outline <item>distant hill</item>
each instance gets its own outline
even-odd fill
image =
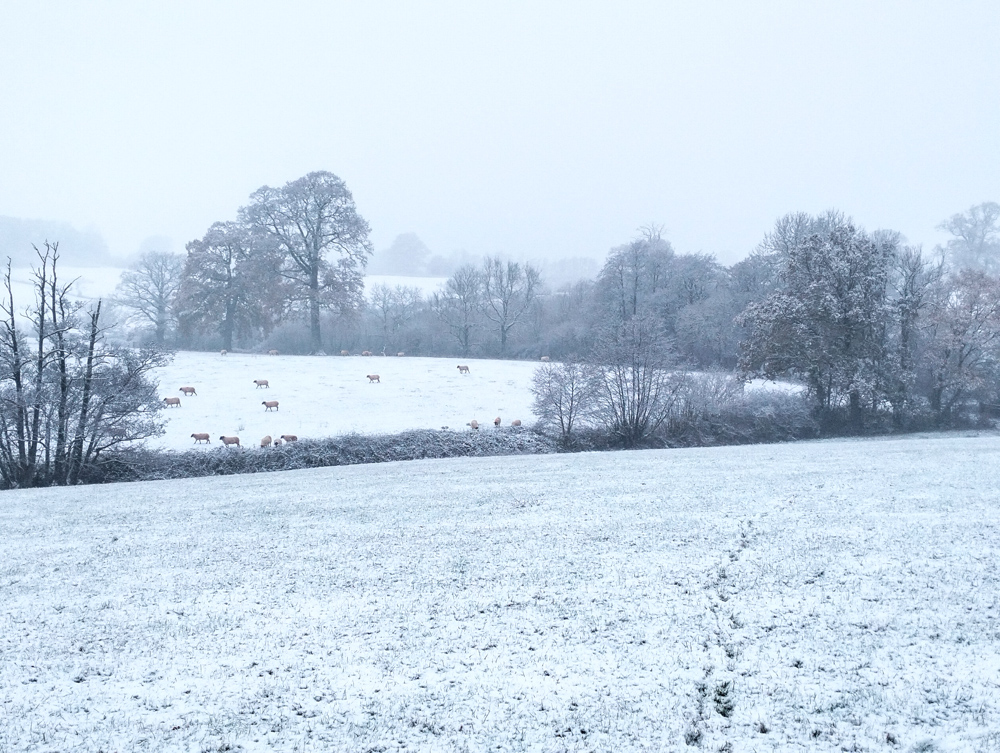
[[[101,234],[94,230],[81,231],[66,222],[43,220],[34,220],[0,216],[0,263],[10,257],[14,267],[25,267],[34,264],[37,260],[32,244],[42,248],[45,241],[58,242],[62,261],[67,265],[87,267],[114,266],[121,263],[110,252]]]

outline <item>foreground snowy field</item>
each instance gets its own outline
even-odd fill
[[[325,437],[347,433],[392,433],[413,429],[440,429],[467,430],[466,424],[474,419],[490,428],[495,417],[500,416],[505,426],[514,418],[526,425],[532,423],[530,384],[537,362],[438,358],[335,356],[320,357],[248,354],[227,354],[181,351],[169,366],[156,371],[163,397],[179,397],[182,405],[162,412],[167,421],[166,434],[149,445],[184,450],[193,448],[192,433],[209,432],[214,444],[199,446],[207,451],[218,446],[219,435],[238,435],[244,445],[255,446],[264,435],[294,434],[301,438]],[[198,396],[186,397],[179,390],[183,386],[195,387]],[[261,402],[278,400],[278,411],[267,411]],[[268,389],[257,389],[253,380],[267,379]],[[381,382],[371,384],[366,375],[375,373]],[[471,367],[468,374],[459,373],[458,363]]]
[[[0,498],[0,751],[264,750],[747,751],[1000,751],[1000,585],[998,581],[1000,437],[992,434],[664,451],[426,461],[184,481],[6,492]]]

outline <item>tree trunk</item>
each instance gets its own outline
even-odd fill
[[[318,265],[314,265],[310,273],[309,292],[310,318],[311,355],[324,355],[322,346],[320,322],[320,299],[319,292]]]
[[[93,381],[93,369],[96,345],[99,329],[99,322],[101,303],[99,299],[96,309],[91,315],[91,324],[86,366],[85,370],[80,412],[73,444],[70,465],[69,483],[74,485],[78,482],[83,463],[83,448],[87,424]]]

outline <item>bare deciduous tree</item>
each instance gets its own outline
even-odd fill
[[[498,257],[492,257],[485,261],[483,270],[484,314],[496,327],[499,338],[501,358],[506,355],[508,338],[511,331],[519,322],[535,300],[540,284],[540,272],[529,264],[522,265],[512,261],[504,261]]]
[[[946,245],[946,251],[949,263],[955,269],[971,269],[1000,274],[1000,204],[993,202],[986,202],[970,208],[967,212],[956,214],[937,227],[948,232],[954,237]]]
[[[590,417],[595,409],[598,381],[595,377],[595,369],[587,364],[567,362],[563,363],[546,363],[539,367],[533,375],[531,389],[534,398],[532,409],[541,423],[555,425],[559,430],[564,444],[571,442],[574,429]]]
[[[414,317],[423,299],[419,288],[398,285],[393,288],[380,284],[374,284],[369,292],[369,306],[377,318],[382,332],[382,350],[384,355],[387,347],[394,352],[397,347],[400,330]]]
[[[372,250],[369,225],[357,211],[352,195],[342,180],[332,173],[318,170],[278,188],[262,187],[251,195],[251,204],[241,209],[241,217],[255,230],[269,235],[285,258],[280,273],[290,284],[291,303],[305,306],[310,328],[311,352],[318,354],[323,352],[320,324],[321,308],[334,308],[344,313],[355,310],[363,303],[363,271]]]
[[[182,330],[216,328],[221,336],[221,347],[231,351],[236,337],[251,335],[266,336],[280,319],[285,291],[278,270],[282,261],[267,238],[254,234],[245,224],[233,222],[212,224],[203,239],[188,242],[179,306]]]
[[[592,359],[600,372],[597,388],[598,411],[609,431],[627,447],[635,446],[658,429],[669,416],[678,397],[683,382],[675,377],[672,369],[675,364],[674,354],[660,322],[651,315],[639,315],[607,328],[599,338]]]
[[[161,407],[154,382],[149,379],[150,370],[165,363],[167,358],[158,350],[121,349],[106,345],[100,322],[101,302],[88,312],[70,298],[71,285],[58,281],[58,244],[46,243],[44,251],[36,250],[40,264],[34,271],[34,302],[24,310],[31,334],[26,336],[15,298],[9,261],[4,281],[6,294],[0,304],[3,320],[0,326],[0,483],[6,487],[77,483],[85,466],[95,461],[102,452],[118,444],[162,433],[162,425],[156,418]]]
[[[134,316],[153,325],[156,342],[159,346],[164,344],[169,326],[175,318],[174,303],[181,284],[184,265],[184,256],[161,251],[147,251],[140,256],[130,269],[123,272],[115,296],[116,302],[132,312]]]
[[[463,356],[469,355],[473,339],[473,332],[479,321],[479,313],[482,307],[483,287],[483,274],[473,266],[468,264],[460,267],[447,281],[444,294],[434,294],[432,301],[433,308],[439,319],[445,323],[458,342]]]

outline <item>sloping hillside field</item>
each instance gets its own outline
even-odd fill
[[[0,501],[0,751],[248,750],[763,751],[1000,751],[1000,502],[1000,437],[993,434],[685,450],[426,461],[235,477],[3,493]]]
[[[203,452],[219,446],[218,436],[240,436],[243,446],[257,446],[264,435],[296,434],[299,438],[317,438],[349,433],[393,433],[415,429],[468,430],[466,424],[474,419],[490,428],[495,417],[500,416],[505,427],[513,419],[532,424],[530,382],[538,362],[469,359],[339,356],[325,357],[179,352],[170,365],[156,371],[162,397],[179,397],[181,407],[165,409],[162,416],[168,420],[165,435],[150,442],[151,446],[185,450],[196,448],[190,434],[204,432],[212,436],[212,445],[198,445]],[[198,395],[188,397],[179,392],[182,386],[194,387]],[[262,401],[278,400],[278,410],[267,410]],[[267,380],[268,388],[257,388],[254,380]],[[458,364],[469,366],[469,373],[459,373]],[[368,374],[378,374],[379,382],[368,380]]]

